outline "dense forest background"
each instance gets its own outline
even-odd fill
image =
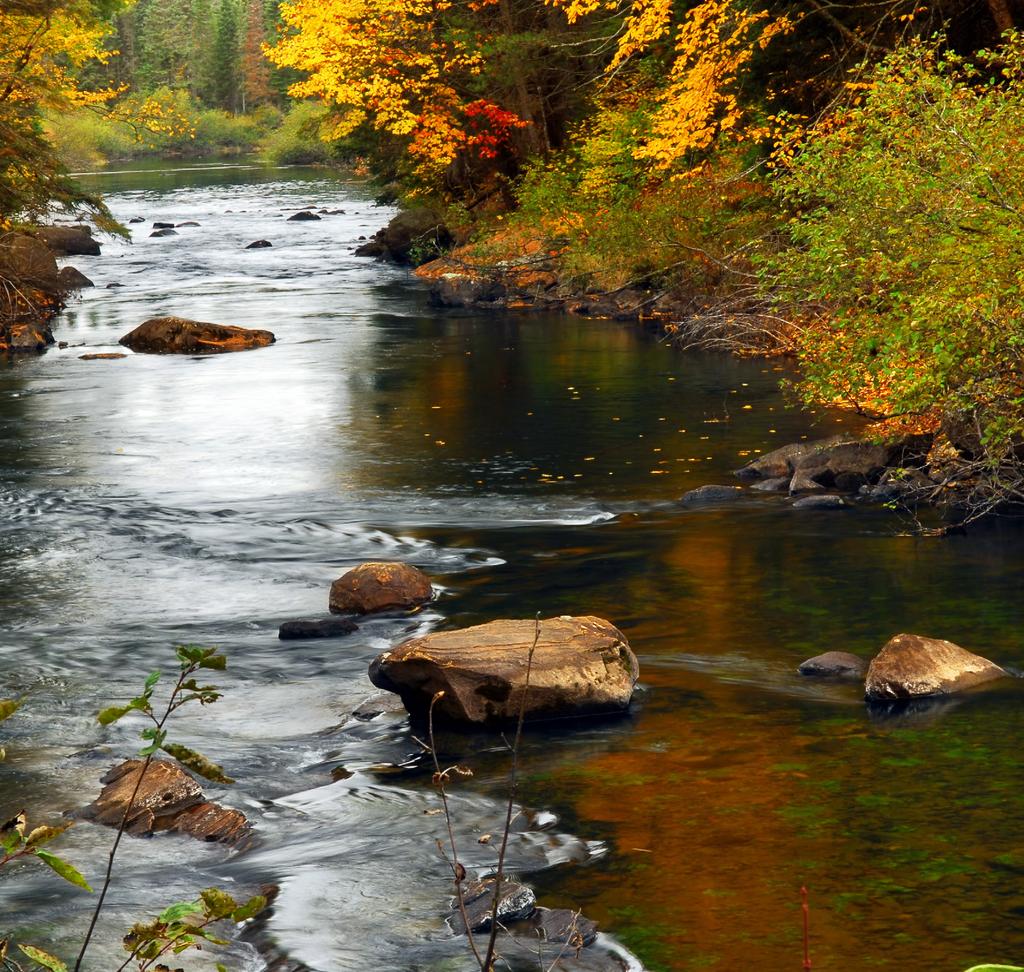
[[[1024,283],[1024,55],[1016,0],[633,0],[152,0],[6,0],[0,19],[8,47],[0,56],[1,210],[7,222],[40,216],[53,202],[103,211],[62,175],[69,168],[147,153],[166,155],[255,152],[274,162],[346,162],[373,174],[394,198],[431,205],[442,214],[463,265],[545,270],[563,288],[586,294],[632,290],[656,300],[671,292],[678,312],[668,325],[685,342],[797,355],[804,369],[796,392],[807,402],[841,403],[876,419],[879,435],[943,432],[953,457],[973,463],[971,475],[1020,496],[1019,443],[1024,440],[1024,340],[1019,299]]]

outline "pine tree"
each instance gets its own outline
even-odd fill
[[[240,14],[236,0],[221,0],[217,20],[217,26],[213,49],[214,54],[213,75],[213,99],[217,106],[230,111],[236,111],[239,105],[240,81],[240,63],[239,26]]]

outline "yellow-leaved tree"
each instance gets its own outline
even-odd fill
[[[321,98],[333,111],[321,134],[329,140],[348,136],[364,125],[398,144],[410,158],[414,176],[426,184],[437,180],[462,152],[471,151],[484,158],[494,156],[513,130],[528,122],[485,97],[480,97],[474,82],[485,64],[480,49],[482,36],[458,21],[465,11],[456,11],[448,0],[290,0],[280,6],[285,31],[277,44],[267,49],[267,55],[277,66],[299,70],[305,76],[291,87],[292,96]]]

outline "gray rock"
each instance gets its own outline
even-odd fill
[[[261,239],[262,240],[257,240],[247,245],[244,249],[255,249],[270,248],[273,244],[269,241]]]
[[[181,223],[176,224],[177,228],[188,227],[199,227],[201,224],[195,221],[186,221]]]
[[[755,482],[750,486],[750,489],[765,492],[784,492],[789,490],[791,481],[790,477],[784,476],[779,477],[775,477]]]
[[[178,235],[176,230],[172,228],[162,228],[154,231],[149,234],[151,238],[156,237],[169,237]]]
[[[496,882],[492,877],[483,881],[469,882],[463,886],[463,903],[466,913],[464,921],[457,899],[453,899],[449,918],[455,932],[465,934],[467,924],[473,932],[487,931],[491,926],[494,905]],[[534,912],[536,897],[532,889],[525,885],[505,879],[502,884],[497,916],[500,924],[525,918]]]
[[[171,222],[166,222],[156,221],[152,223],[152,229],[174,229],[175,224]]]
[[[981,684],[1009,676],[1005,670],[984,657],[976,655],[948,641],[911,634],[899,634],[890,640],[869,664],[864,693],[869,700],[885,700],[947,695]]]
[[[741,490],[737,487],[721,485],[704,485],[688,492],[682,496],[679,502],[686,507],[692,507],[721,504],[735,501],[741,494]]]
[[[803,497],[793,503],[793,508],[799,510],[839,510],[850,509],[849,505],[842,497],[832,494],[826,495],[816,495]]]
[[[140,224],[145,222],[145,218],[140,216],[136,216],[128,220],[128,224]]]
[[[800,675],[810,677],[839,678],[853,680],[860,680],[867,671],[868,664],[864,659],[849,652],[837,651],[829,651],[804,661],[797,669]]]
[[[65,266],[58,273],[58,282],[60,286],[65,292],[70,292],[93,287],[96,285],[90,279],[73,266]]]
[[[400,696],[391,692],[379,692],[365,700],[353,710],[352,716],[361,721],[368,721],[384,714],[405,714],[406,710]]]
[[[594,942],[597,936],[597,923],[569,909],[552,909],[539,907],[528,920],[540,938],[545,941],[557,943],[566,943],[574,948],[588,946]]]
[[[314,620],[299,620],[287,621],[280,626],[278,635],[280,640],[292,640],[339,637],[350,634],[358,630],[358,626],[349,619],[337,617],[333,618]]]

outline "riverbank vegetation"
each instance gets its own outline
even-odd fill
[[[466,5],[405,0],[290,0],[281,5],[286,34],[268,53],[279,68],[300,73],[293,94],[323,99],[330,108],[325,137],[368,145],[377,171],[416,198],[443,206],[462,246],[441,270],[479,275],[514,267],[545,272],[544,287],[579,296],[639,289],[651,302],[669,293],[686,312],[670,324],[684,343],[793,352],[804,367],[795,393],[805,402],[850,406],[878,421],[877,432],[945,432],[944,444],[1005,498],[1024,499],[1017,452],[1024,435],[1024,382],[1020,301],[1024,208],[1020,190],[1023,43],[1014,30],[1022,13],[1007,1],[830,5],[812,0],[700,0],[679,5],[657,0],[553,0],[549,3],[484,0]]]
[[[3,214],[33,215],[51,201],[93,207],[60,172],[116,158],[262,151],[271,161],[293,163],[362,159],[392,192],[441,209],[459,249],[449,265],[483,274],[511,266],[542,272],[541,285],[564,296],[633,292],[638,315],[661,301],[680,343],[795,354],[804,367],[795,391],[803,402],[850,406],[878,421],[879,433],[944,431],[951,450],[1013,499],[1024,494],[1017,456],[1024,433],[1019,297],[1024,205],[1019,189],[1024,43],[1014,31],[1023,15],[1009,0],[828,4],[813,0],[636,0],[626,6],[613,0],[443,0],[151,0],[50,4],[26,0],[5,13],[9,35],[20,39],[0,66],[8,150],[1,180]]]

